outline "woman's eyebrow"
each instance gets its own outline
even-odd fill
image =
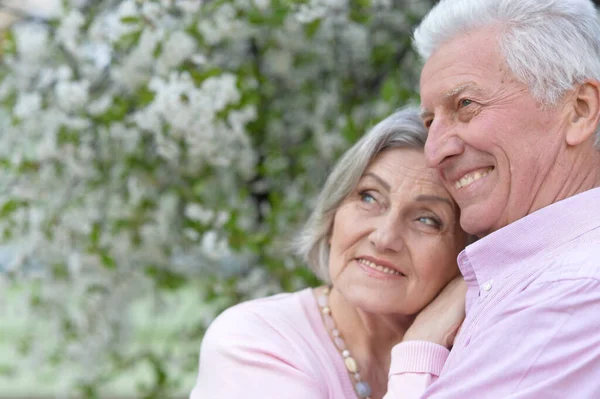
[[[374,179],[380,184],[388,191],[389,191],[391,187],[390,186],[387,182],[373,172],[368,172],[363,175],[363,179],[365,177],[370,177]]]

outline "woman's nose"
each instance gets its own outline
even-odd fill
[[[390,215],[386,215],[379,220],[375,222],[376,224],[372,232],[370,233],[369,238],[370,242],[378,251],[383,252],[391,251],[396,252],[401,252],[404,247],[404,241],[401,224],[398,218]]]

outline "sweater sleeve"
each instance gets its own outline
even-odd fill
[[[265,320],[250,310],[242,307],[235,307],[226,311],[214,321],[206,333],[201,346],[199,365],[199,372],[196,383],[190,395],[190,399],[220,398],[271,399],[278,399],[285,397],[290,399],[327,398],[315,376],[311,375],[299,366],[295,352],[282,334]]]
[[[392,350],[392,357],[389,375],[388,386],[388,391],[383,399],[406,399],[421,398],[427,387],[437,380],[449,354],[449,350],[444,347],[434,343],[423,341],[408,341],[396,345]]]

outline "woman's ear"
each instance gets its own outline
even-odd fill
[[[596,132],[600,118],[600,82],[594,80],[590,80],[577,85],[571,100],[571,115],[570,126],[566,136],[567,143],[571,146],[576,146],[588,140]]]

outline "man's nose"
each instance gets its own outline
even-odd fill
[[[427,165],[432,168],[438,168],[445,159],[458,155],[464,152],[464,143],[460,137],[457,134],[453,125],[442,119],[436,119],[430,124],[428,135],[424,149]]]

